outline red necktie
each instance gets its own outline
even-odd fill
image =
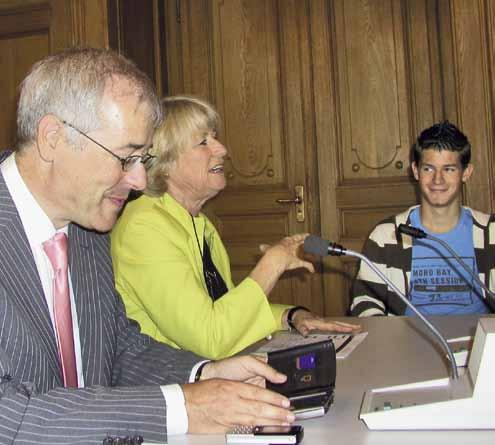
[[[65,387],[77,387],[78,385],[74,347],[73,330],[68,279],[68,260],[67,249],[68,241],[65,233],[56,233],[53,238],[43,243],[43,247],[52,265],[54,271],[53,288],[55,327],[59,350],[59,354],[62,367],[63,377]]]

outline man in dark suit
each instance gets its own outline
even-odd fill
[[[22,84],[18,112],[18,144],[15,152],[6,158],[0,166],[0,443],[101,443],[106,436],[142,435],[148,441],[166,441],[168,434],[190,432],[222,432],[236,424],[289,424],[294,418],[288,409],[288,399],[254,384],[265,378],[281,383],[286,378],[260,361],[248,356],[204,364],[193,354],[158,343],[139,333],[139,329],[127,320],[120,298],[115,292],[106,231],[112,227],[131,190],[143,190],[146,180],[145,168],[153,161],[148,154],[153,131],[162,119],[159,101],[149,80],[128,60],[108,50],[78,49],[48,57],[36,64]],[[56,263],[49,248],[52,244],[61,263]]]

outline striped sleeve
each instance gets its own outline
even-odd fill
[[[387,291],[387,287],[375,273],[369,267],[365,262],[361,261],[359,267],[357,275],[352,288],[352,300],[350,310],[352,316],[366,317],[370,316],[385,315],[386,309],[383,299],[378,298],[381,295],[385,295]],[[376,266],[384,272],[385,266],[384,262],[381,258],[383,251],[371,237],[365,243],[363,250],[363,255],[370,259]]]
[[[375,227],[366,241],[363,248],[363,253],[385,276],[391,280],[398,289],[407,295],[407,273],[410,268],[410,249],[405,249],[403,245],[398,242],[396,231],[395,219],[391,217],[380,223]],[[361,261],[352,289],[352,300],[350,308],[351,315],[362,317],[403,313],[404,304],[383,281],[365,262]],[[398,216],[403,217],[404,213]]]

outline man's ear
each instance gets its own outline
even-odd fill
[[[53,162],[56,152],[57,147],[64,141],[66,137],[63,131],[64,129],[63,123],[55,116],[51,114],[47,114],[41,118],[38,124],[36,141],[39,154],[41,158],[47,162]]]
[[[474,168],[473,164],[469,163],[463,171],[462,176],[462,182],[467,182],[471,176],[474,170]]]
[[[411,167],[414,177],[418,182],[419,180],[419,174],[418,167],[415,161],[413,161],[411,165]]]

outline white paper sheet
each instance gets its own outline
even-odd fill
[[[367,337],[367,332],[363,332],[356,334],[318,334],[320,333],[311,334],[306,337],[304,337],[297,333],[285,331],[277,331],[268,342],[256,350],[255,353],[265,353],[277,350],[287,349],[292,347],[310,344],[320,342],[329,339],[333,340],[336,352],[337,359],[344,359]]]

